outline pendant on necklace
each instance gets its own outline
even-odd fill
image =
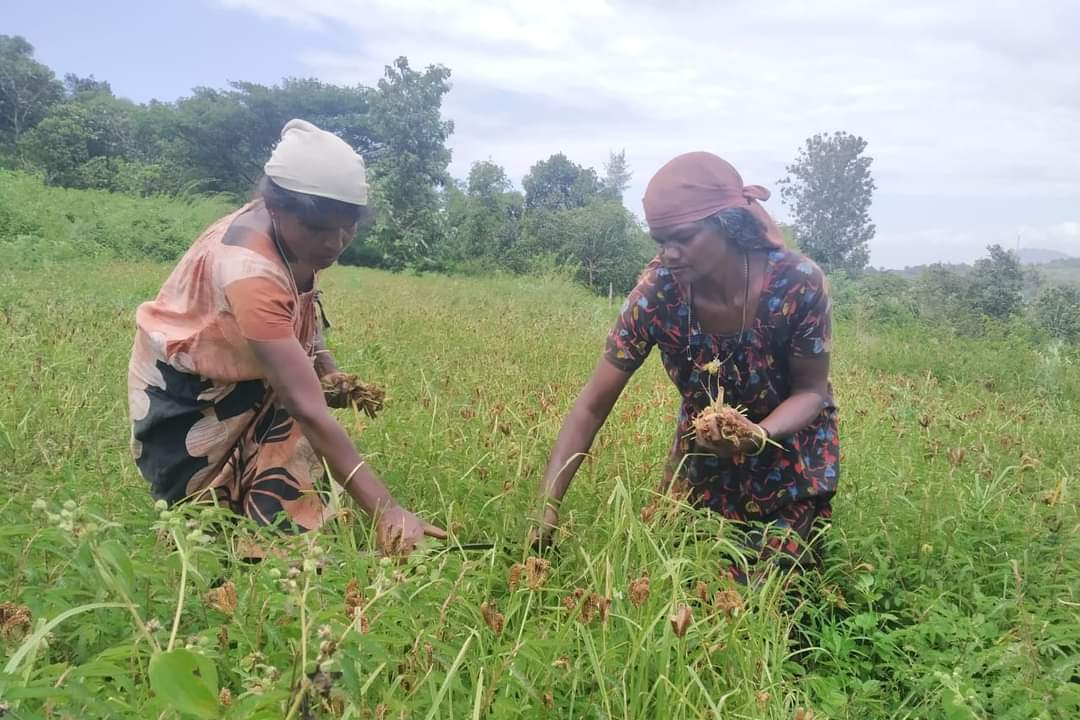
[[[717,357],[713,359],[713,360],[701,366],[701,369],[711,375],[716,375],[722,370],[722,364]]]

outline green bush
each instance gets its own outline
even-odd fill
[[[1043,289],[1033,304],[1032,311],[1036,324],[1056,339],[1072,342],[1080,341],[1080,288],[1073,286],[1052,286]]]

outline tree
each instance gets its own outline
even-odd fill
[[[1080,288],[1073,286],[1051,286],[1042,290],[1033,304],[1033,312],[1037,323],[1053,337],[1073,343],[1080,341]]]
[[[16,146],[23,132],[33,127],[46,116],[49,110],[63,98],[63,86],[56,79],[53,71],[33,58],[33,46],[20,36],[0,35],[0,135],[5,136],[9,143]]]
[[[997,319],[1006,319],[1015,314],[1021,309],[1023,298],[1024,272],[1018,256],[1014,252],[1006,250],[996,244],[987,247],[989,257],[977,260],[970,275],[970,283],[967,289],[966,298],[968,306],[978,314]]]
[[[467,181],[467,191],[469,196],[475,197],[487,200],[496,197],[511,190],[512,184],[508,176],[502,167],[491,161],[480,161],[474,163],[470,169]]]
[[[451,182],[447,170],[451,156],[445,142],[453,131],[453,122],[441,119],[441,101],[449,89],[450,69],[440,65],[429,66],[423,72],[412,69],[406,57],[399,57],[392,66],[388,66],[376,89],[369,94],[369,117],[367,121],[374,145],[369,154],[377,222],[363,242],[381,255],[383,267],[398,269],[408,266],[422,267],[431,261],[445,235],[445,219],[440,212],[438,190]],[[349,262],[351,256],[345,255],[342,261]]]
[[[604,164],[605,170],[605,177],[602,183],[604,196],[622,203],[624,194],[629,185],[633,175],[629,168],[625,155],[625,148],[617,153],[610,151],[608,161]]]
[[[609,284],[619,293],[631,289],[650,256],[655,255],[655,245],[641,228],[636,219],[621,203],[603,198],[596,198],[583,207],[533,213],[526,217],[518,252],[526,258],[552,256],[577,268],[577,279],[599,292],[607,292]]]
[[[585,168],[572,162],[562,153],[552,155],[548,160],[537,162],[523,179],[522,184],[525,191],[525,205],[528,210],[562,210],[583,207],[600,193],[601,184],[593,168]]]
[[[782,199],[794,215],[794,235],[800,248],[827,271],[840,270],[860,271],[869,261],[868,241],[875,235],[875,227],[868,216],[875,184],[870,172],[872,158],[862,155],[868,143],[860,137],[842,131],[829,134],[817,134],[807,140],[793,164],[787,167],[788,176],[779,181]]]
[[[123,161],[129,153],[131,120],[136,108],[131,102],[118,99],[106,92],[97,91],[80,95],[77,99],[56,105],[47,117],[25,135],[21,144],[26,158],[44,172],[46,183],[81,188],[120,189],[118,175],[125,166]]]
[[[302,118],[339,135],[367,157],[378,147],[370,129],[369,102],[373,90],[361,86],[347,87],[334,86],[312,79],[285,78],[280,85],[269,86],[246,82],[232,82],[227,90],[196,88],[191,96],[180,100],[173,107],[174,112],[155,113],[155,131],[148,140],[159,147],[156,157],[166,154],[183,156],[189,166],[189,176],[200,181],[200,190],[247,194],[261,173],[263,165],[280,137],[281,128],[292,118]]]
[[[65,75],[63,83],[65,94],[70,100],[82,96],[101,93],[112,96],[113,94],[110,83],[96,80],[93,75],[86,77],[81,77],[73,73],[69,73]]]
[[[524,197],[515,191],[504,169],[490,160],[473,163],[466,182],[449,184],[444,195],[446,216],[450,234],[441,255],[448,264],[463,264],[513,269],[512,251],[518,245]]]

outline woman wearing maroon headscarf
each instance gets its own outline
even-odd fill
[[[779,230],[759,202],[770,197],[765,187],[745,185],[732,165],[710,153],[694,152],[670,160],[650,181],[643,200],[646,220],[659,251],[630,294],[608,338],[604,354],[562,426],[541,482],[543,509],[539,539],[546,544],[558,522],[558,506],[582,460],[632,374],[656,345],[667,373],[681,395],[681,405],[663,487],[741,524],[753,554],[785,566],[810,563],[815,555],[805,553],[821,520],[829,518],[839,472],[837,417],[828,376],[831,338],[830,305],[825,276],[811,260],[785,247]],[[693,419],[720,394],[728,405],[743,406],[754,426],[754,437],[740,442],[702,442],[693,433]]]

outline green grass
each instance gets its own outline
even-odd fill
[[[111,259],[168,261],[178,258],[207,225],[235,208],[227,198],[193,196],[187,199],[161,196],[143,198],[105,191],[69,189],[47,186],[39,178],[23,173],[0,170],[0,249],[7,267],[39,267],[55,262],[93,259]]]
[[[843,472],[826,568],[797,579],[776,578],[745,596],[746,610],[727,616],[697,599],[696,583],[719,590],[718,562],[731,534],[716,518],[685,512],[644,525],[638,511],[652,499],[679,402],[655,358],[633,379],[567,497],[558,559],[541,588],[507,585],[511,565],[527,557],[522,545],[535,486],[562,418],[594,365],[616,308],[574,286],[526,278],[486,280],[404,276],[337,268],[325,280],[332,345],[342,365],[390,391],[385,413],[360,427],[348,412],[340,417],[401,500],[468,541],[497,540],[511,551],[459,554],[435,548],[404,566],[387,566],[370,553],[367,522],[353,518],[309,539],[288,558],[245,566],[227,553],[231,526],[206,543],[214,512],[158,514],[128,454],[125,382],[134,306],[155,293],[167,266],[112,264],[0,272],[0,554],[1,600],[28,607],[35,623],[0,637],[3,654],[0,694],[15,718],[90,718],[253,717],[441,718],[534,717],[792,718],[807,707],[819,718],[1071,718],[1080,713],[1080,546],[1075,479],[1080,371],[1069,358],[1010,340],[953,339],[914,329],[899,331],[854,321],[839,324],[834,379],[842,417]],[[563,606],[577,588],[612,601],[606,622]],[[214,608],[206,594],[223,579],[234,583],[238,600],[231,615]],[[344,611],[349,581],[363,592],[365,633]],[[306,709],[293,691],[331,650],[326,676],[316,676]],[[675,636],[667,617],[684,602],[694,613],[685,637]],[[641,608],[629,602],[628,584],[648,572],[651,592]],[[481,604],[492,603],[505,619],[501,635],[484,622]],[[700,529],[714,533],[712,542],[679,542]]]

